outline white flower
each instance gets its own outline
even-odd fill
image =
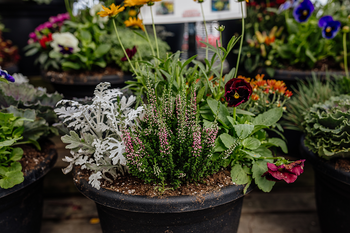
[[[90,8],[90,14],[93,18],[93,23],[95,24],[97,23],[103,30],[104,26],[104,24],[110,19],[107,17],[101,17],[97,15],[97,12],[103,11],[102,5],[99,3],[94,5]]]
[[[80,51],[80,50],[78,46],[79,42],[78,40],[72,33],[68,32],[63,32],[65,33],[53,33],[52,36],[53,41],[50,44],[54,51],[59,52],[63,54],[70,54],[75,53]]]
[[[100,188],[100,184],[102,183],[98,180],[102,178],[102,174],[99,170],[99,172],[91,174],[89,178],[89,184],[90,184],[95,188],[99,190]]]

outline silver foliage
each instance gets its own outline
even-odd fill
[[[68,162],[69,166],[62,171],[66,174],[71,171],[74,165],[81,165],[83,169],[88,169],[93,171],[89,179],[89,183],[95,188],[100,189],[101,178],[111,181],[110,177],[116,178],[118,172],[124,173],[127,169],[126,164],[126,160],[123,154],[125,151],[125,146],[122,140],[122,129],[130,126],[138,125],[139,119],[143,119],[143,106],[133,110],[132,106],[136,99],[133,95],[127,99],[119,89],[109,89],[110,83],[100,83],[95,90],[92,104],[80,104],[79,102],[70,100],[62,100],[58,102],[55,111],[58,117],[62,119],[64,124],[71,130],[69,134],[62,137],[62,142],[69,144],[65,147],[71,150],[72,157],[67,157],[62,160]],[[109,176],[105,176],[108,172]]]

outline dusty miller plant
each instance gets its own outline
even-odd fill
[[[123,173],[127,170],[126,166],[126,160],[123,154],[125,151],[125,147],[121,137],[122,133],[122,128],[135,126],[137,129],[138,123],[138,118],[142,118],[143,110],[143,106],[133,110],[132,106],[136,99],[133,95],[127,99],[119,89],[108,89],[110,83],[101,83],[95,88],[94,97],[91,104],[82,104],[76,101],[66,100],[61,101],[56,105],[62,107],[54,109],[56,113],[71,130],[69,134],[62,137],[62,142],[69,144],[65,147],[71,150],[72,157],[67,157],[62,161],[69,162],[69,166],[62,171],[66,174],[71,171],[74,165],[81,165],[81,168],[91,170],[92,172],[89,178],[89,183],[95,188],[100,189],[101,179],[113,181],[105,175],[108,173],[110,177],[116,178],[119,172]]]

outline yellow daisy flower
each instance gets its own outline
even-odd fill
[[[124,5],[125,7],[129,7],[140,6],[145,4],[149,1],[145,0],[126,0],[124,1]]]
[[[137,27],[143,30],[144,31],[145,29],[143,23],[143,21],[142,20],[138,18],[134,18],[130,17],[129,19],[124,22],[127,28],[128,27]]]
[[[129,12],[128,13],[130,17],[135,17],[137,15],[137,11],[135,10],[129,10]]]
[[[103,10],[103,11],[98,12],[97,14],[101,16],[99,17],[105,17],[110,16],[108,17],[113,17],[120,13],[120,12],[124,11],[125,7],[124,6],[122,7],[118,5],[116,7],[114,3],[113,2],[110,6],[110,9],[106,7],[102,6]]]

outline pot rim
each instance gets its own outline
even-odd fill
[[[348,172],[342,169],[335,169],[335,160],[330,160],[328,161],[322,158],[321,158],[306,147],[304,142],[305,138],[305,134],[303,134],[303,135],[300,140],[301,140],[300,144],[301,144],[302,149],[305,153],[307,160],[311,162],[314,168],[315,169],[320,172],[341,182],[345,183],[350,184],[350,172]]]
[[[244,197],[243,190],[245,186],[243,185],[231,185],[223,188],[219,191],[206,194],[200,197],[198,196],[191,196],[187,195],[182,196],[160,197],[149,197],[145,196],[129,195],[102,188],[98,190],[94,188],[84,179],[76,179],[77,168],[73,169],[74,183],[77,188],[83,195],[101,205],[116,209],[133,212],[148,213],[176,213],[197,211],[218,206],[223,205],[238,199]],[[255,188],[255,184],[251,184],[247,191],[246,195]]]
[[[24,180],[22,183],[18,184],[13,187],[8,189],[4,189],[0,188],[0,198],[1,198],[5,197],[26,187],[38,180],[40,179],[48,173],[55,164],[57,159],[57,151],[54,146],[52,142],[48,140],[51,143],[47,146],[49,147],[47,155],[44,160],[40,163],[36,165],[35,169],[31,170],[28,174],[24,176]]]

